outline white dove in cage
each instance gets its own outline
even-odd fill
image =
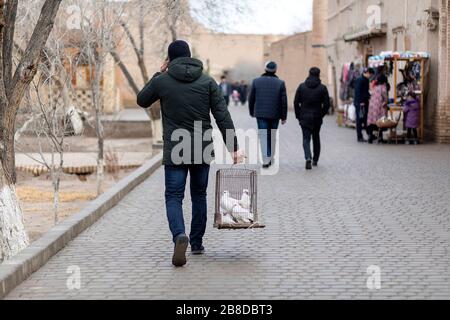
[[[242,194],[241,199],[239,202],[239,205],[243,208],[249,210],[251,206],[251,202],[250,193],[248,189],[244,189]]]
[[[226,213],[231,213],[233,212],[233,208],[237,205],[239,205],[239,201],[231,197],[229,191],[224,191],[221,198],[220,203],[222,210]]]
[[[223,214],[222,217],[222,224],[235,224],[236,222],[233,217],[229,214]]]
[[[249,212],[249,210],[242,207],[238,204],[237,204],[233,207],[232,214],[231,214],[233,217],[237,222],[247,224],[252,222],[250,218],[250,216],[254,216]]]

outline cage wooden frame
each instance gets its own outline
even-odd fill
[[[215,193],[215,205],[214,228],[221,229],[237,230],[238,229],[252,229],[265,228],[265,225],[261,224],[260,217],[260,213],[258,212],[257,197],[257,170],[243,169],[231,168],[229,169],[221,169],[216,172]],[[225,181],[229,179],[228,183],[231,184],[231,180],[236,179],[236,178],[243,179],[248,179],[248,188],[251,200],[250,211],[253,215],[254,218],[252,223],[222,223],[221,200],[222,194],[225,190],[226,186]]]

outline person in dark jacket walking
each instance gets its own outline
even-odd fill
[[[313,166],[317,166],[320,156],[321,148],[320,133],[321,127],[323,123],[323,119],[328,112],[330,105],[330,100],[327,87],[321,83],[320,76],[320,69],[315,67],[310,69],[309,76],[304,83],[299,86],[296,92],[294,103],[296,118],[298,119],[303,132],[303,146],[305,154],[306,164],[306,169],[311,170]],[[313,141],[314,151],[314,157],[311,153],[311,137]]]
[[[285,82],[276,77],[277,65],[274,61],[266,63],[265,72],[261,77],[254,80],[252,86],[249,98],[249,110],[251,116],[257,118],[257,123],[259,131],[259,135],[263,157],[263,168],[269,168],[273,163],[273,159],[275,147],[275,133],[279,126],[280,120],[285,124],[287,119],[287,95]]]
[[[168,48],[169,60],[165,62],[161,68],[161,73],[157,73],[137,96],[137,104],[146,109],[160,99],[163,124],[163,138],[164,142],[163,163],[165,167],[165,197],[167,215],[175,246],[172,262],[175,266],[182,266],[186,264],[186,250],[190,240],[192,254],[200,254],[204,253],[203,240],[206,226],[207,214],[207,204],[206,200],[209,172],[213,154],[208,157],[204,156],[205,150],[211,150],[212,135],[207,133],[212,129],[210,115],[212,113],[220,130],[235,163],[240,162],[238,158],[238,146],[233,122],[227,108],[222,91],[214,80],[203,73],[203,66],[201,61],[191,58],[190,48],[186,42],[178,40],[172,43]],[[190,176],[190,187],[192,202],[192,218],[190,238],[186,237],[182,206],[188,172]],[[180,150],[180,146],[188,146]]]
[[[245,81],[246,80],[242,80],[240,84],[239,90],[240,96],[240,100],[242,105],[245,105],[247,103],[248,91],[248,86]]]
[[[224,74],[221,78],[221,81],[219,85],[221,90],[227,106],[229,105],[230,101],[230,97],[232,93],[232,86],[228,81],[225,75]]]
[[[362,131],[363,127],[367,130],[367,120],[368,110],[370,98],[370,78],[372,78],[374,74],[374,69],[370,68],[366,68],[361,76],[356,79],[355,86],[355,92],[354,103],[356,111],[356,122],[357,138],[358,142],[363,143],[367,141],[364,139]]]

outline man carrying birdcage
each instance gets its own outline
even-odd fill
[[[186,42],[178,40],[169,45],[168,52],[168,58],[161,67],[161,72],[156,74],[138,95],[137,102],[142,108],[147,108],[157,101],[161,101],[164,146],[163,151],[163,164],[165,168],[165,191],[166,211],[175,246],[172,261],[173,265],[179,267],[186,264],[186,251],[190,241],[192,254],[204,254],[203,237],[205,232],[207,219],[207,201],[206,201],[210,164],[214,156],[211,151],[212,141],[210,112],[212,113],[220,130],[228,150],[231,152],[234,163],[242,162],[243,158],[238,151],[238,146],[234,125],[221,90],[215,81],[210,77],[204,74],[202,62],[191,57],[191,52],[189,46]],[[182,206],[188,172],[190,176],[190,190],[192,202],[192,217],[190,237],[186,236]],[[179,147],[188,145],[184,148]]]

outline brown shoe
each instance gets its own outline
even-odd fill
[[[188,238],[185,234],[181,234],[176,238],[175,242],[174,255],[173,253],[172,264],[176,267],[180,267],[184,266],[187,262],[186,257],[186,253],[189,242]]]

